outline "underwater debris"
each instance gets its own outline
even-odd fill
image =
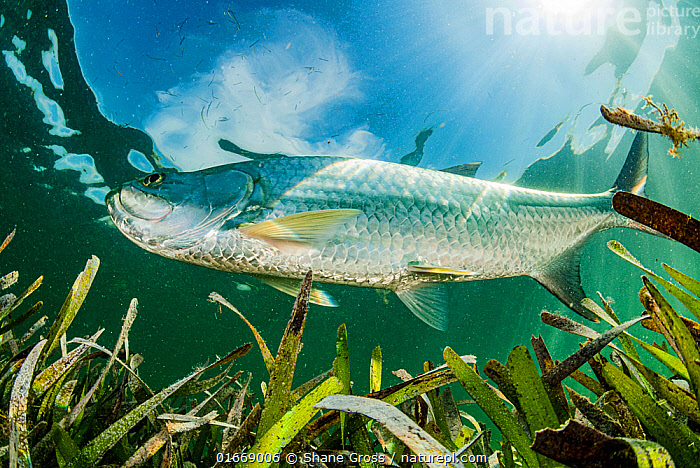
[[[672,146],[668,153],[675,157],[680,157],[679,153],[682,147],[688,147],[688,142],[694,140],[700,139],[700,130],[696,127],[686,127],[686,123],[682,121],[674,108],[669,109],[665,103],[660,105],[653,102],[652,96],[641,96],[645,103],[642,108],[652,107],[659,121],[655,121],[635,114],[624,108],[618,107],[613,110],[602,104],[600,108],[601,113],[606,120],[614,124],[633,129],[651,133],[656,133],[661,134],[669,138],[672,142]]]
[[[540,140],[536,145],[538,148],[543,146],[547,143],[553,138],[555,137],[559,130],[562,126],[569,118],[570,114],[567,114],[563,119],[563,120],[558,123],[546,134]]]
[[[688,215],[657,202],[628,192],[620,191],[613,196],[613,207],[616,212],[637,222],[653,229],[689,247],[697,252],[700,252],[700,221]]]
[[[673,466],[673,461],[668,452],[663,447],[651,442],[620,437],[611,437],[596,429],[574,420],[569,420],[560,430],[547,429],[537,434],[533,449],[555,460],[575,466],[595,466],[600,460],[604,460],[611,466],[629,466],[630,460],[651,458],[653,464],[645,466]]]
[[[422,160],[424,153],[424,147],[427,140],[432,134],[434,130],[430,127],[419,131],[415,138],[415,150],[405,155],[400,158],[400,163],[405,164],[411,166],[418,166]]]

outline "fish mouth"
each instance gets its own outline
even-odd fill
[[[127,215],[146,221],[155,222],[160,221],[172,213],[173,209],[171,204],[162,198],[144,192],[130,185],[126,185],[117,191],[112,191],[107,195],[106,200],[109,208],[111,203],[113,211],[121,211]]]
[[[117,229],[129,239],[148,250],[153,242],[149,235],[150,231],[145,223],[156,222],[168,216],[172,211],[170,205],[163,201],[159,204],[147,204],[143,206],[138,205],[137,201],[147,199],[138,195],[136,189],[128,186],[109,191],[105,198],[105,202],[110,216]],[[149,196],[150,200],[157,197]],[[127,196],[123,196],[126,190]],[[167,208],[163,204],[167,204]]]
[[[118,221],[124,217],[125,210],[120,204],[118,195],[120,190],[110,190],[105,197],[105,203],[109,214],[111,219],[118,225]]]
[[[188,247],[198,239],[187,235],[192,232],[191,218],[186,216],[175,216],[177,211],[171,203],[155,195],[150,194],[130,185],[125,185],[120,188],[110,191],[104,199],[110,216],[117,229],[130,240],[146,250],[160,254],[166,246],[172,250]]]

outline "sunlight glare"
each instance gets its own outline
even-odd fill
[[[574,17],[579,14],[584,10],[591,7],[595,2],[595,0],[539,0],[542,8],[545,15]]]

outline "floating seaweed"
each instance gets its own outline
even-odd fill
[[[620,191],[613,196],[613,207],[618,213],[653,229],[691,248],[700,253],[700,221],[686,214],[662,204],[628,192]]]
[[[668,153],[677,158],[682,147],[688,147],[688,141],[700,139],[700,129],[693,127],[687,127],[685,122],[681,120],[674,108],[669,109],[665,103],[659,105],[652,100],[652,96],[641,96],[645,103],[642,108],[652,107],[654,112],[657,116],[658,122],[635,114],[624,108],[618,107],[613,110],[602,104],[600,110],[605,119],[614,124],[641,131],[661,134],[669,138],[672,142],[672,146]]]

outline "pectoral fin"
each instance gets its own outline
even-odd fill
[[[355,209],[331,209],[327,210],[312,211],[293,214],[245,226],[239,228],[240,232],[248,236],[263,240],[276,247],[282,249],[286,247],[310,247],[321,243],[331,237],[338,226],[359,215],[360,211]]]
[[[427,284],[414,288],[409,288],[395,291],[399,298],[411,311],[415,315],[421,320],[432,327],[442,331],[447,330],[447,307],[448,303],[446,289],[443,285],[437,284]]]
[[[298,295],[302,281],[294,279],[259,275],[252,275],[268,285],[279,291],[295,297]],[[338,307],[337,303],[331,295],[325,291],[315,286],[313,286],[310,293],[309,302],[326,307]]]

